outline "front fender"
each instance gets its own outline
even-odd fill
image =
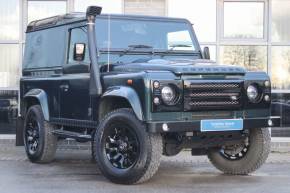
[[[45,120],[48,121],[49,121],[49,110],[48,106],[47,95],[44,90],[40,89],[32,89],[25,94],[23,98],[24,98],[25,107],[26,107],[28,100],[32,99],[36,99],[39,103],[41,107],[44,117]]]
[[[107,90],[102,96],[102,98],[109,97],[121,97],[126,99],[130,104],[134,112],[139,120],[144,120],[143,117],[143,113],[141,103],[138,95],[135,90],[129,87],[125,86],[119,86],[117,87],[112,87]]]

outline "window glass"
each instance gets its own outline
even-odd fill
[[[227,38],[263,38],[264,8],[264,2],[224,2],[224,37]]]
[[[272,49],[272,58],[271,75],[272,85],[273,89],[290,89],[290,46],[273,46]]]
[[[201,45],[201,49],[203,52],[204,47],[209,47],[210,53],[210,59],[214,61],[216,61],[216,46],[210,45]]]
[[[16,44],[0,44],[0,87],[17,87],[19,80],[19,46]]]
[[[74,9],[77,12],[85,12],[88,6],[94,5],[101,6],[102,6],[102,13],[122,13],[122,0],[75,0]]]
[[[194,24],[193,26],[196,32],[198,38],[200,42],[214,42],[216,39],[216,0],[189,1],[187,0],[168,0],[168,16],[173,17],[182,17],[190,20],[190,22]]]
[[[65,14],[66,12],[66,1],[28,1],[28,23],[32,21],[57,15]]]
[[[19,0],[8,0],[10,1],[4,0],[0,0],[0,40],[18,40],[19,38]]]
[[[53,28],[49,28],[45,30],[38,31],[31,33],[27,33],[26,38],[26,42],[30,42],[25,44],[25,51],[23,61],[23,66],[22,64],[23,69],[39,68],[56,67],[60,67],[64,64],[66,52],[65,51],[67,47],[67,26],[60,26]]]
[[[188,31],[178,31],[174,32],[169,32],[167,35],[168,48],[166,49],[173,50],[193,50],[194,46],[193,47],[192,41],[190,35]]]
[[[234,65],[238,65],[246,68],[247,70],[252,71],[267,71],[267,50],[266,46],[221,46],[220,54],[221,58],[221,63],[226,64]]]
[[[168,49],[189,50],[195,50],[194,46],[197,45],[193,43],[190,35],[191,33],[191,26],[181,20],[180,22],[171,21],[133,20],[111,19],[105,19],[97,18],[96,23],[97,43],[100,48],[114,48],[123,49],[134,48],[134,46],[139,46],[147,48],[168,50]],[[173,43],[177,45],[169,45]],[[180,45],[182,44],[188,44],[186,45]]]
[[[88,63],[90,62],[89,57],[89,52],[88,48],[86,27],[81,27],[83,28],[75,28],[71,30],[70,40],[69,51],[69,59],[68,63],[77,63],[79,62],[75,61],[73,57],[74,53],[74,45],[77,43],[84,43],[85,45],[85,52],[84,61],[81,62],[84,63]]]
[[[290,17],[290,1],[284,0],[272,0],[272,41],[279,42],[290,42],[290,29],[289,25]]]

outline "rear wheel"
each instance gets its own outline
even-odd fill
[[[23,135],[24,139],[24,143],[27,156],[31,162],[43,163],[47,163],[53,161],[56,150],[57,144],[57,137],[51,132],[54,130],[54,126],[44,120],[43,113],[39,105],[34,105],[29,108],[26,114],[24,125]]]
[[[208,157],[212,164],[218,169],[227,174],[238,175],[245,175],[255,171],[265,162],[270,152],[271,139],[269,131],[266,127],[262,129],[261,128],[257,129],[252,129],[249,135],[243,143],[229,146],[224,146],[221,148],[209,150]]]
[[[94,155],[98,166],[101,172],[110,180],[115,183],[124,184],[132,184],[144,182],[148,180],[157,172],[160,162],[162,151],[162,139],[160,135],[148,133],[144,124],[137,119],[133,111],[129,109],[118,109],[108,114],[101,122],[95,134],[93,149]]]

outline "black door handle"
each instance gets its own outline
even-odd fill
[[[61,85],[58,87],[63,91],[65,92],[69,90],[69,85],[65,84]]]

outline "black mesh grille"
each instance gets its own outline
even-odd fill
[[[233,109],[237,109],[241,107],[242,103],[242,82],[219,82],[211,81],[205,82],[185,81],[184,88],[184,107],[185,111],[206,110],[218,110]]]
[[[189,96],[192,97],[225,97],[238,96],[241,94],[237,93],[231,93],[215,92],[200,92],[196,93],[190,93]]]
[[[237,88],[239,88],[239,84],[237,83],[209,83],[205,84],[190,84],[190,86],[189,87],[193,89],[220,89],[218,90],[222,89]]]
[[[221,105],[237,105],[240,103],[237,101],[193,101],[195,102],[190,102],[189,105],[192,106],[206,106]]]

